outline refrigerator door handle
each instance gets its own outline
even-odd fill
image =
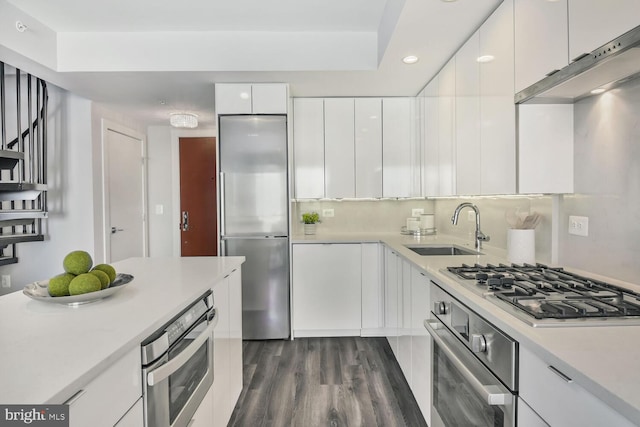
[[[224,236],[226,231],[225,228],[225,217],[226,213],[225,208],[225,176],[224,172],[219,172],[220,200],[220,232],[221,236]]]

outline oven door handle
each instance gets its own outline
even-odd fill
[[[458,369],[460,373],[470,384],[476,392],[480,394],[487,403],[492,406],[505,406],[513,404],[513,397],[511,393],[503,393],[497,385],[486,385],[482,384],[469,368],[464,363],[441,337],[437,334],[436,330],[441,328],[440,323],[428,320],[424,320],[424,325],[434,341],[446,355],[452,364]]]
[[[205,330],[204,330],[194,339],[192,343],[174,358],[155,369],[147,373],[147,383],[150,387],[160,383],[178,370],[188,362],[191,358],[199,349],[204,342],[212,337],[212,332],[217,322],[208,323],[208,324]]]

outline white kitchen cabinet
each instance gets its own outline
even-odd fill
[[[143,399],[141,397],[114,426],[117,427],[144,427]]]
[[[325,98],[324,103],[324,133],[325,137],[324,152],[325,168],[324,172],[325,186],[325,197],[332,198],[355,198],[355,154],[354,131],[354,98]]]
[[[324,198],[324,173],[325,169],[324,150],[324,100],[320,98],[295,98],[293,104],[294,123],[293,127],[294,153],[295,198]]]
[[[520,104],[518,110],[518,193],[522,194],[555,193],[573,193],[574,189],[574,162],[573,149],[574,145],[573,104]]]
[[[455,57],[452,57],[439,73],[438,86],[438,142],[439,196],[450,196],[456,194],[455,190],[456,186],[455,181],[456,174],[455,155],[455,98],[456,68]]]
[[[456,186],[455,193],[459,195],[473,195],[482,194],[481,181],[481,162],[480,111],[480,64],[478,60],[480,49],[480,37],[477,30],[458,51],[455,56],[455,141],[456,145],[455,152],[456,159],[455,163],[456,179],[455,177]]]
[[[398,292],[398,350],[397,359],[403,373],[408,384],[411,384],[412,373],[411,372],[411,349],[412,345],[411,322],[411,292],[412,268],[410,263],[404,259],[401,259],[402,279],[399,285]]]
[[[361,244],[294,244],[292,252],[293,332],[295,337],[314,336],[359,336],[361,328]]]
[[[252,114],[286,114],[288,111],[288,85],[281,83],[261,83],[259,84],[252,84],[252,92],[251,96],[252,104]]]
[[[136,346],[110,366],[75,394],[66,402],[69,406],[69,418],[71,427],[100,426],[114,426],[142,396],[141,359],[140,347]],[[135,425],[140,426],[144,423],[142,419],[137,420],[131,419],[129,421]],[[130,417],[136,417],[134,412]]]
[[[276,83],[252,84],[242,83],[244,84],[215,84],[215,108],[217,114],[287,114],[288,96],[287,85]]]
[[[439,84],[439,76],[435,76],[427,85],[421,94],[422,102],[422,115],[421,113],[422,129],[422,195],[425,197],[440,196],[439,149],[439,102],[438,98]]]
[[[634,424],[602,401],[591,394],[559,369],[535,354],[528,348],[521,345],[519,355],[520,368],[519,377],[519,395],[547,424],[554,426],[578,427],[603,426],[630,427]]]
[[[589,53],[639,25],[640,9],[640,0],[568,0],[569,42],[569,57],[571,61],[584,54]]]
[[[355,142],[355,198],[382,198],[382,184],[383,180],[382,167],[382,100],[378,98],[356,98],[354,107],[355,115],[354,120]]]
[[[480,28],[480,56],[493,56],[491,61],[480,63],[480,103],[481,125],[481,195],[499,194],[514,194],[516,190],[516,123],[514,98],[514,44],[513,0],[505,0]]]
[[[382,245],[375,243],[363,243],[361,246],[361,274],[362,280],[361,311],[362,315],[361,336],[384,336],[384,285],[381,259],[383,258]]]
[[[398,359],[398,307],[399,303],[398,296],[398,292],[402,276],[402,267],[400,257],[392,250],[385,247],[385,275],[384,279],[385,287],[385,314],[384,319],[386,336],[394,354]]]
[[[410,386],[419,407],[428,425],[431,425],[430,415],[431,403],[431,372],[432,362],[430,337],[424,326],[424,320],[429,319],[431,307],[429,291],[430,281],[425,273],[414,267],[411,272],[411,381]]]
[[[383,140],[383,197],[412,197],[420,195],[420,171],[419,142],[417,136],[417,129],[415,97],[403,97],[399,98],[382,98],[382,105],[383,120],[382,124]]]
[[[519,92],[542,79],[548,74],[569,64],[569,55],[568,20],[567,15],[568,9],[567,0],[546,1],[536,0],[515,0],[515,93]]]
[[[517,409],[517,425],[521,426],[532,427],[549,427],[549,425],[537,414],[520,398],[518,398]]]
[[[213,423],[207,425],[218,426],[226,426],[231,416],[236,403],[242,389],[242,348],[241,331],[242,327],[241,284],[241,272],[238,268],[213,287],[214,304],[217,308],[218,322],[214,330],[214,379],[210,397],[212,402],[202,403],[213,407]]]
[[[229,287],[229,314],[230,320],[229,324],[230,330],[229,334],[230,338],[230,360],[229,364],[230,370],[229,387],[228,392],[231,397],[231,404],[230,409],[233,410],[243,388],[243,363],[242,320],[242,283],[241,270],[237,269],[227,278]]]

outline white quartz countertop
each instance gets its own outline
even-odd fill
[[[418,237],[402,235],[398,233],[335,233],[337,234],[299,235],[292,236],[291,242],[295,244],[310,243],[356,243],[381,242],[431,276],[433,280],[455,297],[551,364],[573,379],[577,383],[633,422],[640,426],[640,371],[637,367],[640,350],[640,326],[579,326],[534,328],[486,299],[469,290],[441,271],[447,267],[468,264],[507,263],[506,251],[490,247],[486,243],[481,255],[463,256],[421,256],[406,248],[406,244],[436,243],[461,245],[473,249],[473,241],[442,235]],[[567,269],[639,291],[639,286],[588,272],[567,268]]]
[[[0,297],[0,338],[2,345],[0,355],[0,404],[26,404],[63,403],[108,366],[133,348],[184,308],[244,262],[245,257],[189,257],[185,258],[132,258],[112,264],[118,272],[131,274],[135,278],[126,287],[105,299],[75,307],[32,300],[19,291]]]

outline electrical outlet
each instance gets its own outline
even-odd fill
[[[155,205],[155,214],[158,215],[163,215],[164,211],[164,208],[162,204],[159,204]]]
[[[425,212],[423,208],[414,208],[413,207],[411,216],[414,217],[418,217]]]
[[[325,217],[334,217],[334,209],[323,209],[322,212],[322,216]]]
[[[474,222],[475,220],[475,212],[473,211],[468,211],[467,215],[468,215],[467,221],[468,220],[470,222]]]
[[[569,220],[568,233],[573,235],[584,236],[588,236],[588,217],[576,216],[569,216]]]
[[[9,275],[2,275],[1,278],[1,284],[2,288],[10,288],[11,286],[11,276]]]

